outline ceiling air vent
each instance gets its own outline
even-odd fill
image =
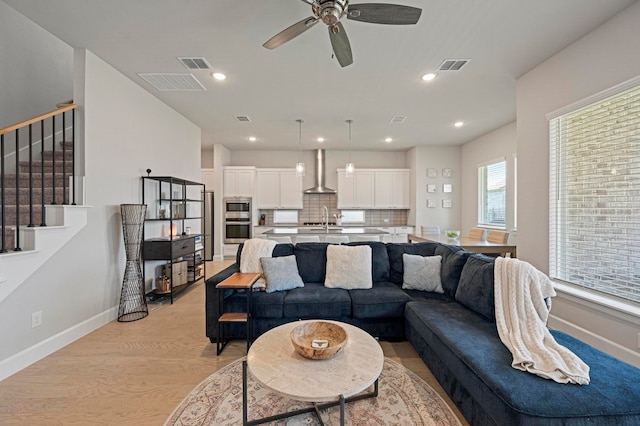
[[[179,57],[177,58],[188,70],[207,70],[211,69],[211,67],[207,60],[203,57]]]
[[[390,123],[403,123],[406,119],[408,117],[402,116],[393,116],[390,121]]]
[[[139,76],[159,91],[206,91],[207,89],[191,74],[169,73],[138,73]]]
[[[438,68],[438,71],[458,71],[465,65],[469,62],[469,60],[463,59],[445,59]]]
[[[249,122],[251,121],[250,117],[242,115],[235,115],[234,118],[239,122]]]

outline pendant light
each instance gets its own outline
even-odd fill
[[[348,123],[349,129],[348,147],[349,149],[349,160],[345,168],[345,177],[352,177],[355,171],[355,167],[354,164],[351,159],[351,125],[353,121],[353,120],[348,119],[350,120],[346,120],[346,123]]]
[[[302,126],[303,120],[299,119],[295,121],[297,121],[299,125],[299,156],[298,161],[296,165],[296,176],[299,177],[305,176],[305,166],[301,159],[301,155],[302,133]]]

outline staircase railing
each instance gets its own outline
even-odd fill
[[[28,208],[28,227],[36,226],[34,222],[40,221],[39,226],[46,226],[45,204],[76,204],[75,123],[75,111],[77,107],[71,100],[57,105],[57,109],[10,126],[0,129],[0,199],[1,209],[0,220],[1,240],[0,253],[6,253],[12,240],[13,251],[21,251],[20,236],[20,228],[22,224],[21,212]],[[28,193],[28,202],[24,203],[21,196],[21,190],[26,188]],[[38,203],[34,203],[36,190],[41,192]],[[47,171],[46,164],[50,156],[51,172]],[[62,187],[61,201],[56,193]],[[71,191],[68,192],[69,177],[71,181]],[[60,163],[62,171],[58,170],[56,163]],[[60,148],[56,150],[56,143],[60,143]],[[26,180],[28,186],[22,187]],[[66,164],[70,161],[70,169]],[[71,201],[68,193],[71,192]]]

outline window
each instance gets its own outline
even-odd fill
[[[506,161],[502,160],[484,165],[478,167],[479,197],[478,220],[478,225],[483,225],[504,228],[506,224],[505,220],[506,214]]]
[[[601,96],[599,101],[550,118],[550,132],[550,277],[640,303],[640,86],[636,86],[611,96],[611,92]]]
[[[279,224],[298,224],[298,210],[273,210],[273,222]]]
[[[341,212],[343,215],[342,222],[343,224],[350,223],[358,224],[365,223],[365,211],[361,210],[342,210]]]

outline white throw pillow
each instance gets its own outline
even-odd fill
[[[327,245],[327,256],[326,273],[324,286],[330,288],[357,289],[368,289],[372,288],[372,251],[370,246],[366,245],[357,246]]]
[[[444,293],[441,281],[441,268],[442,256],[426,256],[412,255],[403,253],[403,263],[404,271],[402,288],[440,293]]]

